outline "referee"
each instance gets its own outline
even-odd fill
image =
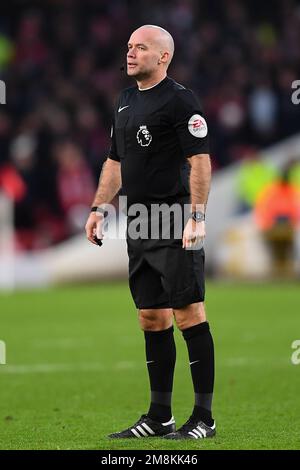
[[[174,42],[172,36],[163,28],[152,25],[145,25],[134,31],[128,41],[127,74],[135,79],[136,85],[121,92],[114,114],[111,149],[100,176],[99,183],[86,226],[86,233],[89,241],[96,244],[96,227],[103,224],[104,216],[98,209],[111,201],[121,188],[127,199],[128,210],[127,243],[129,259],[129,285],[139,316],[139,322],[145,338],[146,360],[150,383],[151,400],[148,412],[127,429],[111,434],[109,438],[140,438],[154,436],[161,436],[167,439],[196,439],[215,436],[216,430],[211,410],[214,381],[214,346],[204,307],[204,251],[201,245],[205,236],[205,210],[209,191],[211,175],[207,126],[200,104],[192,91],[177,83],[166,74],[174,53]],[[195,397],[194,406],[186,423],[176,430],[171,407],[171,401],[176,354],[173,332],[173,315],[187,345]],[[170,216],[169,224],[171,229],[169,238],[163,237],[164,221],[159,222],[159,237],[132,237],[130,228],[136,217],[129,209],[138,203],[149,209],[164,204],[170,207],[177,203],[182,209],[188,208],[188,217]],[[174,235],[174,230],[183,219],[183,228],[179,238]],[[145,222],[152,224],[153,211]]]

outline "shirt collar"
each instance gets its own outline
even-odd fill
[[[156,87],[167,79],[168,78],[167,76],[165,77],[160,81],[154,85],[151,86],[146,88],[142,88],[142,89],[138,87],[138,90],[141,92],[147,91]]]

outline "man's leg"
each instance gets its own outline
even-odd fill
[[[213,341],[206,318],[204,302],[198,302],[179,309],[174,309],[174,314],[178,328],[181,330],[187,345],[189,356],[191,372],[194,387],[195,397],[195,403],[192,415],[194,419],[203,421],[206,425],[211,426],[215,423],[212,418],[211,410],[214,382],[214,346]]]
[[[139,320],[145,336],[147,364],[149,374],[151,390],[151,402],[149,410],[147,414],[143,414],[139,420],[128,428],[122,431],[111,434],[108,436],[113,439],[126,438],[141,438],[153,436],[165,436],[175,432],[175,421],[172,416],[171,407],[171,397],[176,354],[173,332],[173,313],[172,309],[139,309]]]
[[[171,397],[173,385],[173,380],[176,357],[176,351],[173,333],[173,313],[172,309],[164,308],[166,309],[139,309],[139,320],[141,328],[144,332],[146,353],[146,358],[151,390],[151,402],[147,416],[156,421],[163,422],[167,422],[172,418],[171,403]]]

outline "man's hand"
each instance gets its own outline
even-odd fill
[[[204,241],[205,235],[205,223],[204,221],[200,222],[197,222],[190,218],[187,223],[183,232],[182,245],[183,248],[191,248],[195,247],[199,244]]]
[[[91,212],[88,218],[85,228],[87,237],[90,242],[96,245],[98,245],[96,241],[93,239],[96,237],[100,239],[104,238],[103,237],[102,226],[103,228],[104,219],[103,215],[99,213],[95,212]]]
[[[107,203],[110,203],[121,187],[121,176],[120,163],[108,157],[102,167],[97,190],[91,207],[101,207]],[[102,212],[91,212],[87,221],[85,228],[87,237],[90,242],[96,245],[98,245],[94,238],[103,239],[103,232],[104,218]]]

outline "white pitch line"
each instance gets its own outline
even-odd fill
[[[42,373],[72,372],[104,371],[111,370],[123,370],[134,369],[139,366],[133,362],[122,362],[116,363],[111,366],[106,366],[100,363],[76,363],[40,364],[21,364],[9,365],[9,364],[0,367],[0,374],[19,374]]]
[[[21,374],[44,373],[74,372],[105,371],[112,371],[141,370],[147,366],[142,360],[137,362],[131,361],[122,361],[111,364],[106,364],[98,362],[82,363],[62,363],[12,364],[0,365],[0,374]],[[221,367],[227,367],[231,368],[236,367],[261,366],[265,366],[266,362],[265,358],[232,357],[218,361],[218,365]],[[289,365],[289,361],[285,358],[275,358],[271,362],[268,358],[267,361],[269,365],[273,363],[277,366]],[[182,369],[189,367],[188,363],[181,361],[176,364],[176,369]]]

